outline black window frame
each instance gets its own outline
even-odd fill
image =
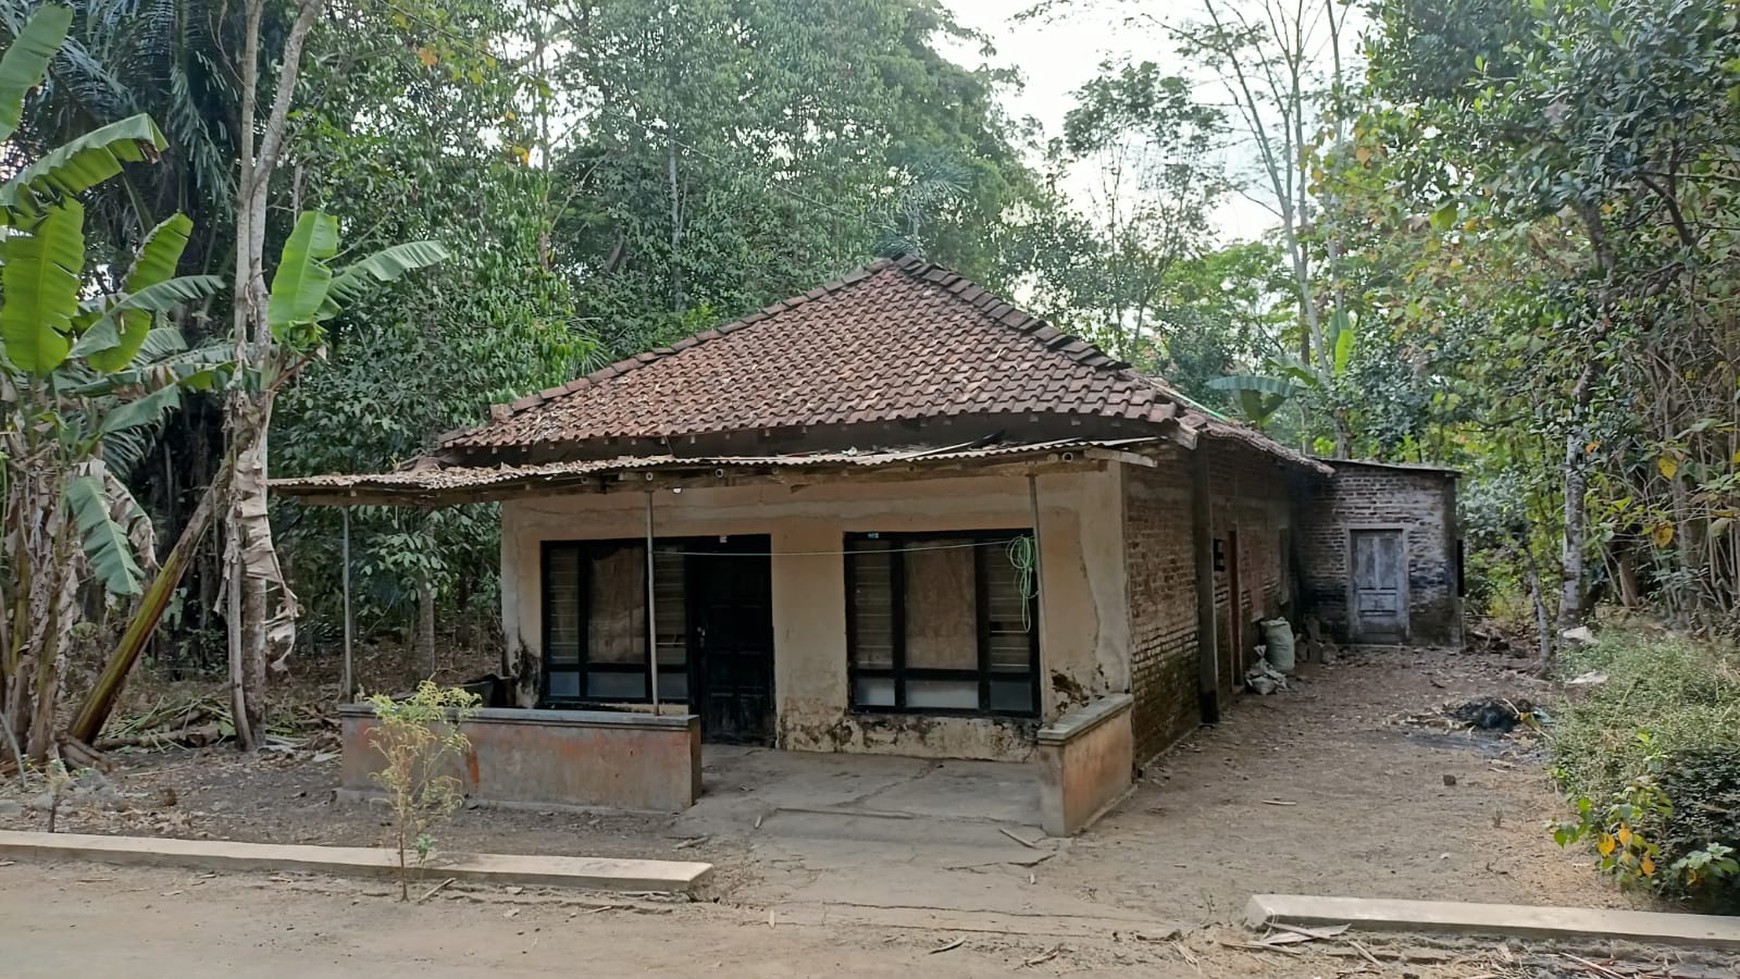
[[[1036,718],[1042,713],[1041,692],[1038,567],[1034,567],[1035,585],[1026,599],[1029,643],[1028,670],[1031,709],[1016,711],[991,708],[990,684],[997,675],[990,668],[990,624],[986,568],[987,556],[1004,557],[998,546],[1019,537],[1035,538],[1030,527],[995,530],[916,532],[858,532],[845,534],[843,543],[846,616],[848,703],[853,713],[983,717]],[[906,667],[906,650],[905,551],[928,541],[973,539],[977,666],[972,670]],[[853,559],[855,543],[872,540],[892,545],[870,553],[887,553],[890,559],[891,668],[861,668],[858,663],[856,616],[857,564]],[[907,679],[977,682],[979,708],[911,707],[907,705]],[[859,678],[893,679],[895,700],[893,705],[861,704],[858,699]],[[1020,675],[1006,672],[1005,677],[1014,678]]]
[[[657,648],[649,648],[642,663],[592,663],[589,645],[592,572],[590,559],[594,548],[631,547],[641,549],[644,570],[646,538],[542,540],[540,551],[540,650],[539,705],[570,710],[588,705],[651,704],[651,665],[657,656]],[[578,656],[574,666],[551,670],[551,613],[550,572],[553,553],[569,549],[579,554]],[[687,677],[684,702],[696,703],[698,645],[694,631],[695,593],[691,583],[690,557],[708,539],[684,537],[654,538],[655,551],[662,545],[678,547],[683,554],[683,600],[686,610],[684,634],[685,663],[681,669],[660,669],[660,677],[679,675]],[[643,676],[643,695],[636,697],[601,697],[588,695],[590,673],[633,675]],[[577,674],[579,692],[573,696],[552,697],[549,689],[552,672]],[[643,571],[641,597],[643,615],[650,614]],[[674,698],[660,697],[664,703],[677,703]]]

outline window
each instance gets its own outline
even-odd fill
[[[597,541],[593,542],[547,542],[544,547],[543,592],[545,655],[544,699],[551,702],[613,701],[624,702],[650,701],[647,641],[646,551],[644,542]],[[654,604],[661,701],[687,701],[689,673],[685,567],[681,543],[660,541],[654,543]]]
[[[948,534],[860,534],[846,538],[849,668],[853,707],[864,710],[1036,715],[1039,689],[1036,583],[1031,534],[1025,530]]]

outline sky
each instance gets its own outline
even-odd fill
[[[992,64],[1019,69],[1025,84],[1021,90],[1006,96],[1006,108],[1017,118],[1030,116],[1040,122],[1048,136],[1060,134],[1064,115],[1073,103],[1072,93],[1096,75],[1101,62],[1110,59],[1154,60],[1165,71],[1194,79],[1203,101],[1224,102],[1228,96],[1217,76],[1179,58],[1172,43],[1148,30],[1125,27],[1119,9],[1138,6],[1171,24],[1199,17],[1200,0],[1131,0],[1122,6],[1115,0],[1083,0],[1065,8],[1067,12],[1049,20],[1014,21],[1014,15],[1031,6],[1033,0],[942,0],[961,24],[987,34],[997,49]],[[1231,194],[1214,214],[1217,236],[1224,242],[1255,238],[1276,224],[1275,216],[1258,201]],[[1235,175],[1253,183],[1253,156],[1249,146],[1228,150],[1227,166]],[[1087,194],[1093,176],[1078,171],[1065,189],[1078,198]],[[964,63],[977,65],[978,52],[961,50],[953,54]],[[1262,0],[1241,0],[1249,8]]]

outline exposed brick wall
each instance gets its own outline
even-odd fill
[[[1192,534],[1191,458],[1185,450],[1174,448],[1160,458],[1158,468],[1124,466],[1125,557],[1128,575],[1135,758],[1145,762],[1199,724],[1200,710],[1195,567]],[[1195,451],[1208,453],[1212,535],[1226,541],[1226,572],[1215,574],[1221,687],[1233,689],[1259,639],[1252,621],[1280,613],[1287,591],[1279,535],[1292,522],[1286,478],[1271,458],[1242,446],[1204,441]],[[1241,624],[1238,650],[1234,650],[1230,626],[1236,613]],[[1239,576],[1235,587],[1231,573],[1236,563]],[[1236,562],[1229,546],[1236,537]]]
[[[1461,607],[1456,578],[1456,482],[1442,471],[1389,468],[1340,463],[1333,479],[1319,482],[1300,503],[1301,531],[1296,542],[1305,572],[1305,602],[1308,613],[1320,619],[1330,636],[1345,642],[1348,637],[1349,529],[1397,527],[1404,531],[1408,569],[1408,643],[1419,645],[1460,645],[1462,641]]]
[[[1191,462],[1185,450],[1175,448],[1159,459],[1159,468],[1124,466],[1125,507],[1124,544],[1128,575],[1134,756],[1139,763],[1153,757],[1197,723],[1199,715],[1197,647],[1197,611],[1192,537]]]
[[[1291,593],[1289,569],[1283,567],[1281,540],[1283,531],[1291,532],[1293,510],[1287,474],[1273,458],[1238,443],[1209,443],[1205,446],[1210,459],[1212,535],[1223,542],[1224,569],[1216,574],[1217,640],[1220,656],[1219,679],[1223,692],[1238,688],[1244,672],[1255,659],[1255,647],[1262,642],[1256,621],[1289,613],[1283,602]],[[1231,576],[1237,571],[1236,589]]]

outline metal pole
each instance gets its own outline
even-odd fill
[[[653,714],[660,714],[657,654],[656,601],[654,570],[653,490],[647,490],[646,495],[646,571],[647,601],[646,608],[650,688]]]
[[[350,506],[341,507],[343,529],[341,550],[343,613],[343,658],[341,704],[350,702],[354,693],[353,652],[353,623],[351,597],[350,534]]]
[[[1046,647],[1043,630],[1044,620],[1044,579],[1042,571],[1038,493],[1035,475],[1030,473],[1028,477],[1030,510],[1033,532],[1033,571],[1035,583],[1036,612],[1034,626],[1040,632],[1039,655],[1040,694],[1042,702],[1040,706],[1043,715],[1049,706],[1042,701],[1049,699],[1047,692],[1051,686],[1042,679],[1048,675],[1044,666]]]

